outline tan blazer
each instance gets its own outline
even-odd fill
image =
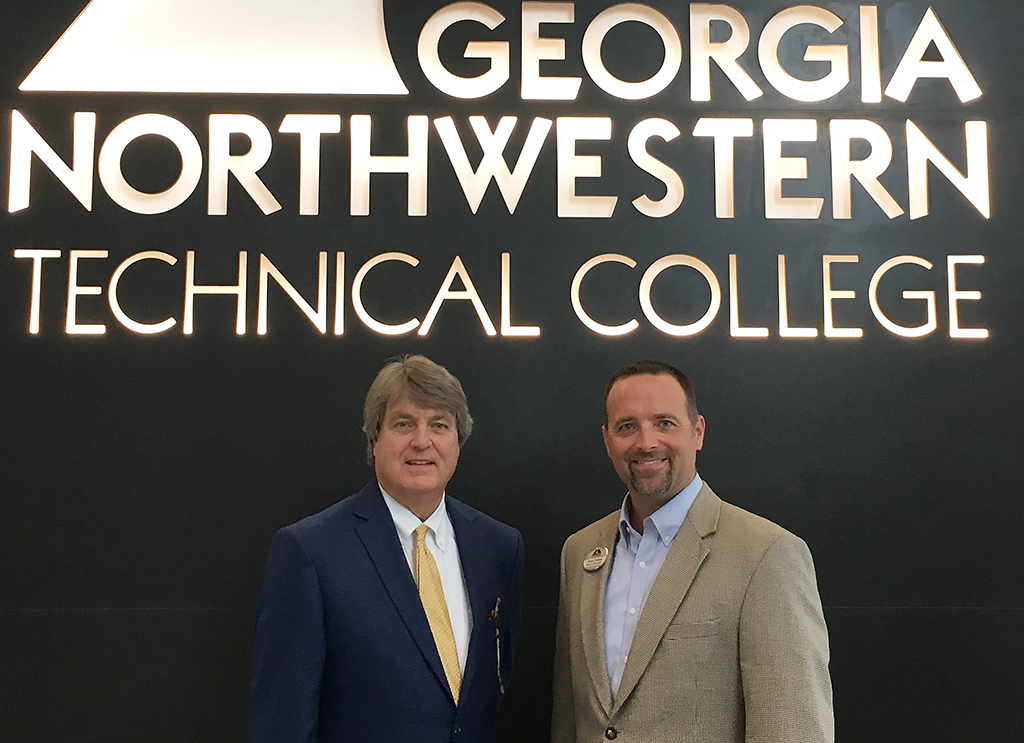
[[[603,618],[604,595],[617,533],[618,511],[570,536],[563,547],[561,562],[561,589],[554,674],[553,743],[595,743],[606,740],[628,743],[833,743],[834,734],[827,634],[809,550],[803,541],[773,523],[720,500],[706,484],[700,490],[670,548],[644,606],[628,656],[617,697],[612,701],[606,663]],[[583,561],[597,549],[608,548],[610,558],[597,570],[585,571]]]

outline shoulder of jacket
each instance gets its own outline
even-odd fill
[[[723,500],[719,530],[742,535],[743,541],[751,545],[761,545],[766,548],[781,542],[791,542],[795,544],[803,544],[802,540],[796,535],[779,525],[765,518],[727,502]]]
[[[334,528],[351,517],[357,502],[357,493],[337,501],[321,511],[305,517],[287,526],[283,527],[280,531],[300,540],[313,536]]]
[[[506,539],[512,542],[522,540],[522,535],[518,529],[483,512],[449,495],[445,495],[449,512],[457,511],[464,517],[471,518],[478,527],[482,527],[496,533],[497,537]]]
[[[610,540],[614,541],[620,511],[616,510],[603,518],[596,521],[569,536],[565,541],[563,551],[568,555],[591,550],[598,546],[607,546],[611,548],[610,544],[598,544]]]

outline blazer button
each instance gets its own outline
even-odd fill
[[[610,740],[614,740],[617,736],[618,732],[614,727],[608,727],[605,731],[605,735],[606,739]]]
[[[454,725],[452,730],[453,734],[457,734],[461,733],[461,728],[458,724]]]

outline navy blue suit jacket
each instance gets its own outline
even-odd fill
[[[453,700],[413,577],[403,553],[394,523],[375,479],[362,490],[319,513],[279,530],[273,538],[262,594],[257,609],[250,718],[250,743],[488,743],[494,739],[495,718],[502,696],[499,686],[495,624],[489,617],[499,597],[501,676],[506,686],[512,674],[512,660],[519,628],[524,548],[520,532],[446,495],[446,508],[455,533],[472,615],[472,629],[459,704]]]

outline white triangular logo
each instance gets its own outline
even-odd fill
[[[382,0],[120,0],[93,0],[18,87],[23,91],[290,94],[403,95],[409,93],[397,71],[386,38]]]

